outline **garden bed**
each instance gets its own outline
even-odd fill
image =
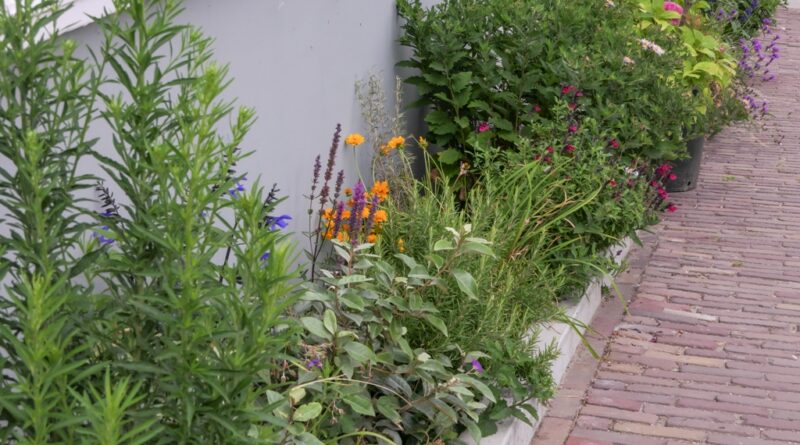
[[[580,337],[586,329],[582,329],[580,334],[567,324],[555,322],[543,326],[538,337],[537,343],[542,348],[554,343],[561,354],[552,362],[551,369],[554,381],[558,386],[566,374],[569,364],[574,356],[581,341]],[[603,288],[610,286],[610,277],[599,279],[594,279],[579,300],[564,302],[566,315],[575,320],[578,324],[588,325],[601,305],[603,294]],[[515,418],[508,419],[498,424],[498,432],[483,439],[480,444],[492,445],[521,444],[529,443],[534,437],[540,421],[529,416],[530,425]],[[611,256],[616,264],[621,264],[628,254],[632,245],[631,238],[626,238],[616,246],[608,251],[607,255]],[[537,402],[535,407],[540,419],[546,416],[548,406]],[[468,443],[473,443],[465,433],[461,438]]]

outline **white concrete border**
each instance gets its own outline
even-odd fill
[[[554,381],[556,385],[560,384],[574,355],[581,342],[581,337],[573,328],[564,323],[552,323],[541,327],[536,344],[543,348],[553,343],[559,350],[559,357],[553,361],[551,369]],[[527,424],[518,419],[512,418],[498,424],[498,432],[491,436],[482,439],[481,445],[521,445],[531,443],[538,427],[538,420],[529,417],[532,425]],[[566,308],[566,314],[573,319],[585,325],[589,325],[602,300],[602,287],[610,285],[610,281],[608,277],[592,281],[578,302]],[[626,238],[608,251],[607,255],[611,257],[616,264],[620,264],[627,256],[633,243],[630,238]],[[539,403],[534,404],[540,419],[546,415],[547,407]],[[474,444],[467,434],[463,434],[460,439],[468,443]],[[583,334],[583,328],[579,334]]]

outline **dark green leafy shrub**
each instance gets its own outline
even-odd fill
[[[409,336],[410,327],[422,324],[447,336],[447,329],[434,302],[428,299],[429,293],[477,295],[474,280],[469,273],[456,267],[460,257],[491,254],[486,241],[471,236],[469,225],[458,231],[453,229],[424,256],[396,255],[397,265],[386,255],[371,252],[373,245],[333,242],[339,266],[331,270],[323,270],[320,287],[311,287],[304,295],[304,306],[298,315],[306,331],[302,350],[295,356],[304,358],[292,361],[290,373],[296,380],[286,394],[272,394],[273,414],[290,422],[288,433],[303,443],[331,442],[344,444],[383,441],[390,443],[431,443],[455,440],[465,427],[476,440],[480,440],[479,415],[496,396],[483,381],[481,361],[487,356],[479,350],[460,350],[447,354],[429,350]]]
[[[639,16],[638,3],[625,1],[612,8],[603,2],[586,2],[577,7],[572,1],[496,0],[449,0],[425,10],[419,1],[399,1],[401,15],[406,19],[401,43],[414,49],[413,58],[400,64],[418,69],[420,74],[406,80],[417,87],[422,97],[418,104],[432,107],[426,118],[432,141],[446,149],[441,155],[443,163],[453,163],[461,159],[472,160],[476,145],[489,145],[504,150],[513,150],[517,137],[530,135],[529,123],[533,115],[553,116],[553,106],[569,91],[572,102],[588,105],[597,121],[614,132],[631,150],[655,159],[676,157],[683,151],[683,128],[692,122],[694,115],[692,94],[670,79],[682,62],[671,49],[680,48],[680,42],[652,35],[673,56],[659,54],[643,46],[637,25]]]

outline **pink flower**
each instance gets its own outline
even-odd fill
[[[610,187],[615,187],[617,186],[617,182],[613,179],[611,179],[608,183]]]
[[[666,208],[666,209],[669,213],[673,213],[677,211],[679,209],[672,203],[670,203]]]
[[[658,191],[658,193],[661,199],[666,200],[668,197],[669,196],[667,192],[664,188],[659,188]]]
[[[574,145],[568,144],[564,147],[564,151],[567,153],[573,153],[576,149],[576,147]]]
[[[671,1],[665,1],[663,5],[665,11],[673,11],[678,13],[682,15],[683,13],[683,8],[678,4]],[[676,25],[680,25],[680,19],[673,19],[670,24]]]
[[[533,161],[538,161],[540,160],[542,156],[540,154],[536,154],[533,159],[535,160]]]
[[[489,123],[487,122],[480,122],[477,130],[479,133],[483,133],[491,129],[491,127]]]
[[[554,147],[552,146],[548,146],[546,149],[547,153],[552,153],[550,154],[554,153]]]
[[[616,139],[611,139],[609,143],[612,148],[616,149],[620,148],[620,144],[618,140]]]
[[[653,180],[649,183],[651,187],[657,187],[659,186],[659,182],[655,180]]]
[[[544,162],[548,164],[549,164],[553,161],[552,160],[550,156],[545,156],[543,159]]]
[[[671,171],[673,167],[669,164],[665,163],[656,168],[656,174],[660,177],[666,177]]]
[[[571,93],[575,91],[575,87],[571,85],[567,85],[567,86],[562,87],[561,93],[564,95],[570,94]]]
[[[542,111],[541,107],[537,104],[533,106],[533,111],[536,113],[540,113]]]
[[[576,133],[578,129],[578,126],[575,124],[571,124],[568,128],[569,133]]]
[[[574,110],[576,109],[578,104],[573,102],[574,103],[569,103],[568,106],[570,110]]]
[[[668,180],[675,181],[677,179],[677,175],[673,173],[671,173],[672,174],[669,174],[668,178],[670,179]]]

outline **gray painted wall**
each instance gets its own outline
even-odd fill
[[[296,218],[291,227],[296,233],[307,229],[307,202],[301,196],[308,193],[313,160],[319,154],[326,156],[336,123],[342,123],[344,134],[363,130],[363,125],[354,91],[355,82],[373,72],[381,72],[387,96],[391,96],[396,72],[394,65],[407,52],[396,43],[400,29],[394,0],[186,0],[182,20],[201,27],[205,33],[216,40],[214,47],[217,60],[230,65],[230,73],[234,79],[227,95],[239,98],[239,103],[256,109],[259,119],[245,141],[244,148],[256,151],[239,169],[251,178],[261,175],[263,184],[278,183],[283,195],[288,197],[279,210]],[[95,46],[102,40],[97,26],[91,25],[69,33],[80,43]],[[339,155],[339,166],[347,169],[348,183],[355,182],[354,164],[351,149]],[[409,112],[407,116],[410,134],[419,134],[421,120],[418,112]],[[360,158],[362,174],[368,172],[369,155],[365,151]],[[107,142],[103,129],[96,129],[97,135]],[[111,154],[111,148],[101,146],[99,150]],[[411,101],[412,90],[405,96]]]

